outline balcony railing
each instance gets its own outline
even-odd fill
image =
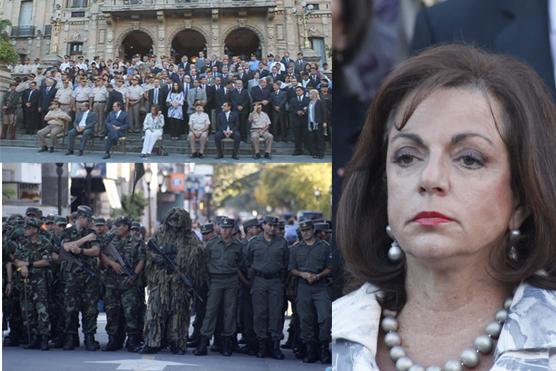
[[[105,0],[104,3],[100,8],[102,12],[122,12],[152,10],[194,9],[234,8],[239,7],[271,7],[276,6],[276,0]]]
[[[52,25],[45,25],[44,28],[44,36],[51,36],[52,30]]]
[[[11,30],[11,36],[14,37],[34,37],[36,28],[35,26],[13,26]]]

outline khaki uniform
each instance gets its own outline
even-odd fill
[[[92,109],[96,114],[98,119],[95,125],[94,130],[94,135],[98,137],[103,137],[105,130],[106,106],[106,102],[108,98],[108,92],[105,86],[98,87],[96,86],[91,89],[91,93],[90,97],[93,101],[93,105]]]
[[[85,102],[89,102],[89,100],[91,93],[91,89],[87,86],[78,85],[75,89],[72,95],[75,101],[75,112],[82,111],[81,106],[81,104]]]
[[[137,132],[142,130],[142,126],[140,120],[140,104],[144,93],[144,89],[139,85],[132,85],[127,88],[127,96],[129,107],[128,111],[130,128],[134,131]]]
[[[74,93],[72,88],[68,86],[67,88],[63,88],[63,85],[61,88],[57,90],[55,97],[55,101],[56,99],[60,104],[60,108],[65,112],[69,114],[70,114],[71,108],[71,102],[73,94]]]

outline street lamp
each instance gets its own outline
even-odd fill
[[[152,172],[150,168],[147,168],[144,175],[144,179],[147,185],[147,192],[148,212],[148,230],[150,236],[151,234],[151,205],[150,188],[150,184],[152,180]]]
[[[163,174],[162,170],[159,170],[157,176],[157,182],[160,190],[162,190],[163,185],[165,177],[164,172]]]

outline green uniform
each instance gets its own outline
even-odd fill
[[[267,339],[269,334],[273,341],[281,339],[282,334],[281,322],[284,299],[284,285],[285,277],[288,265],[288,248],[286,240],[282,237],[278,236],[273,237],[271,241],[267,241],[264,237],[264,232],[249,241],[248,246],[248,264],[250,268],[250,277],[254,277],[253,284],[251,291],[254,317],[254,330],[258,340]]]
[[[78,259],[92,271],[96,274],[93,276],[76,264],[66,260],[61,260],[61,268],[64,285],[64,294],[65,322],[64,331],[67,335],[72,334],[78,335],[78,315],[80,311],[82,315],[83,333],[86,335],[95,335],[97,328],[97,320],[98,312],[97,303],[99,296],[99,285],[98,262],[97,257],[82,255],[75,255]],[[79,231],[73,226],[67,229],[61,243],[62,247],[64,243],[78,240],[95,231],[84,228]],[[99,246],[99,241],[89,241],[80,246],[85,250]]]
[[[256,339],[253,326],[253,312],[251,292],[251,288],[242,284],[240,288],[239,303],[239,315],[242,328],[242,336],[247,342],[247,344],[253,346]],[[249,268],[248,255],[248,244],[249,240],[245,239],[241,241],[242,249],[242,257],[240,266],[240,270],[246,278],[249,276],[248,272]]]
[[[4,265],[9,262],[12,263],[12,291],[9,297],[3,297],[3,309],[5,303],[6,307],[5,311],[10,330],[10,338],[12,343],[16,344],[21,340],[26,338],[24,331],[21,305],[20,300],[21,293],[23,289],[22,281],[18,279],[13,259],[18,243],[22,242],[26,240],[23,233],[23,227],[19,224],[15,224],[11,230],[5,235],[3,235],[3,242],[2,246],[3,260]]]
[[[110,268],[102,271],[103,282],[106,287],[104,298],[107,319],[106,330],[109,336],[117,336],[119,327],[125,324],[125,330],[128,335],[139,335],[142,331],[140,317],[142,295],[140,291],[143,286],[141,281],[142,277],[139,277],[132,281],[125,275],[119,275]],[[122,257],[124,261],[128,263],[131,270],[135,269],[136,265],[145,260],[145,247],[143,241],[131,234],[121,239],[117,237],[113,238],[109,243],[117,250]],[[116,260],[112,256],[111,260]]]
[[[50,308],[49,310],[51,322],[51,328],[52,336],[55,337],[62,336],[64,332],[65,321],[64,320],[64,302],[63,279],[60,267],[60,260],[51,262],[52,278],[49,289],[50,291],[49,298]],[[52,252],[58,254],[61,247],[62,236],[57,236],[53,233],[51,237]]]
[[[319,332],[318,337],[319,342],[324,343],[330,342],[331,334],[331,301],[326,280],[322,279],[310,285],[305,279],[297,278],[297,287],[296,304],[297,314],[300,318],[301,336],[305,343],[315,343],[315,321],[314,314],[316,311]],[[331,252],[329,244],[324,241],[316,239],[314,244],[310,246],[303,241],[291,249],[289,270],[295,269],[302,272],[307,272],[318,274],[327,268],[331,268]]]
[[[29,325],[33,335],[42,335],[49,336],[50,332],[50,322],[48,310],[48,296],[49,282],[51,279],[51,272],[50,267],[32,267],[32,262],[43,260],[52,261],[51,255],[52,247],[48,240],[39,236],[38,242],[34,242],[29,239],[27,239],[18,245],[15,252],[15,260],[26,261],[30,263],[28,268],[29,272],[27,283],[19,273],[17,276],[21,289],[20,294],[20,299],[25,326]]]
[[[222,304],[224,310],[223,327],[221,335],[225,337],[232,336],[236,330],[236,318],[237,296],[239,286],[238,271],[241,260],[241,244],[233,238],[226,244],[222,238],[218,237],[210,240],[207,244],[208,261],[207,265],[210,279],[205,316],[201,330],[201,335],[209,337],[214,334],[220,306]]]

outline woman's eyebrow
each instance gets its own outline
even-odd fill
[[[457,134],[453,136],[451,142],[452,144],[456,144],[468,138],[472,137],[476,137],[481,138],[487,142],[492,146],[494,146],[494,144],[490,139],[483,135],[478,133],[472,132],[465,132],[463,133]]]
[[[418,145],[425,147],[424,142],[420,136],[416,134],[410,133],[398,133],[392,137],[391,143],[399,139],[407,139],[414,142]]]

